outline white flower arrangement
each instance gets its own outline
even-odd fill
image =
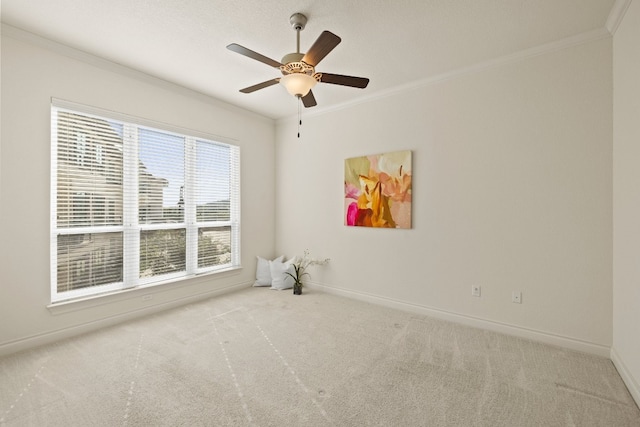
[[[293,278],[295,282],[294,285],[294,293],[300,293],[303,285],[303,281],[302,280],[305,275],[310,277],[310,274],[306,270],[310,267],[316,265],[323,265],[327,264],[330,260],[330,258],[319,259],[311,258],[309,249],[305,249],[302,257],[298,256],[295,259],[293,265],[294,269],[294,273],[286,272],[289,276]]]

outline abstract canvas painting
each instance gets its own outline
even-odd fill
[[[409,150],[351,158],[345,160],[345,178],[344,182],[345,204],[344,220],[346,226],[357,226],[387,228],[399,228],[406,229],[411,228],[412,180],[412,154]]]

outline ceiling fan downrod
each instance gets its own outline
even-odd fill
[[[297,37],[296,53],[300,53],[300,31],[304,30],[307,22],[307,17],[300,13],[294,13],[290,18],[290,23],[295,31],[296,31]]]

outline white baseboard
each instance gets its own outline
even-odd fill
[[[628,390],[640,409],[640,385],[632,375],[620,357],[616,350],[612,346],[610,354],[610,357],[619,374],[627,387]]]
[[[229,293],[250,287],[253,282],[239,284],[187,296],[170,301],[151,305],[124,313],[95,320],[78,325],[47,332],[11,341],[0,343],[0,356],[6,355],[48,344],[65,339],[138,318],[205,299]]]
[[[330,293],[371,303],[453,322],[469,326],[528,339],[599,356],[609,358],[611,351],[610,347],[554,334],[474,317],[398,300],[371,294],[339,288],[309,281],[308,284],[309,288],[315,288]]]
[[[460,314],[446,311],[371,294],[333,287],[312,282],[306,285],[326,292],[358,300],[405,311],[437,318],[469,326],[529,339],[536,341],[584,352],[612,359],[615,365],[637,402],[640,400],[640,388],[612,348],[571,338]],[[100,319],[79,325],[48,332],[11,341],[0,344],[0,356],[9,354],[50,343],[137,318],[150,314],[211,297],[233,292],[251,286],[247,284],[241,284],[219,289],[186,297],[168,302],[149,306],[129,312]]]

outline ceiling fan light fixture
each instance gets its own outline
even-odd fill
[[[280,78],[280,82],[286,89],[291,95],[298,97],[303,97],[307,95],[312,88],[316,85],[317,81],[314,77],[304,73],[294,73],[288,74]]]

